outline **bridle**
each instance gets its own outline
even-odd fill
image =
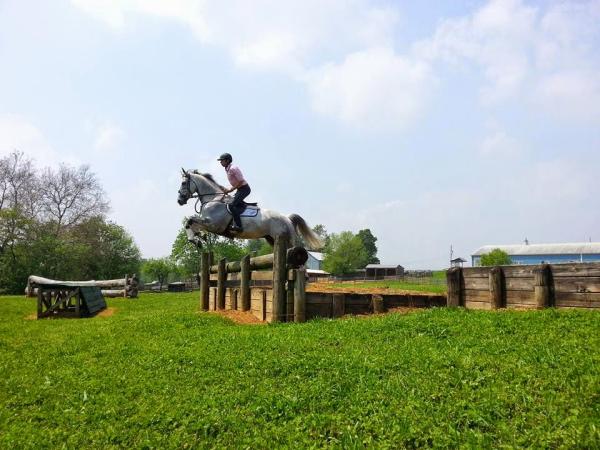
[[[190,174],[186,174],[185,177],[187,181],[186,187],[188,194],[188,199],[193,198],[197,198],[196,202],[194,206],[196,213],[200,214],[204,205],[211,202],[217,202],[224,203],[224,199],[227,194],[223,192],[212,192],[201,194],[199,192],[199,187],[195,180],[193,180]],[[209,196],[220,195],[222,196],[220,200],[215,200],[203,201],[203,197]],[[195,187],[195,192],[196,193],[192,194],[191,183],[193,183]],[[198,203],[200,203],[200,210],[198,210]]]

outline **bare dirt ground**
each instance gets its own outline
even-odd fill
[[[96,315],[96,317],[110,317],[114,315],[117,309],[114,307],[107,307],[107,308],[103,310]]]
[[[103,310],[94,316],[95,317],[102,317],[104,318],[113,316],[117,310],[117,308],[113,307],[107,307],[107,308]],[[25,317],[25,320],[37,320],[37,313],[33,313]],[[65,318],[63,317],[55,317],[58,318]],[[52,319],[52,317],[49,318]]]
[[[306,289],[307,292],[345,293],[352,294],[352,293],[363,294],[400,294],[423,295],[441,295],[439,294],[426,292],[385,287],[356,287],[351,283],[347,283],[343,286],[335,286],[331,283],[325,282],[315,282],[313,283],[308,283]]]
[[[223,317],[227,318],[238,324],[249,325],[262,325],[267,324],[255,317],[251,312],[246,312],[230,310],[222,310],[220,311],[211,311],[208,313],[219,315]]]

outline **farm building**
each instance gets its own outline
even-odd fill
[[[372,264],[368,264],[365,268],[366,273],[365,275],[367,279],[380,279],[389,276],[400,276],[404,275],[404,268],[400,265],[392,265]]]
[[[323,260],[324,257],[323,254],[324,253],[308,251],[308,259],[305,264],[306,268],[309,270],[322,270]]]
[[[330,274],[322,269],[323,263],[323,254],[319,252],[312,252],[308,251],[308,259],[305,264],[307,274],[309,281],[316,281],[321,278],[327,278]]]
[[[595,242],[586,242],[582,243],[533,244],[507,245],[487,245],[480,248],[472,254],[472,266],[480,266],[481,256],[490,252],[495,249],[499,249],[507,253],[514,264],[535,264],[548,263],[553,264],[562,263],[585,262],[600,262],[600,243]]]

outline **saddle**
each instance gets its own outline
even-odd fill
[[[255,217],[260,209],[257,205],[257,203],[251,203],[243,202],[242,205],[244,208],[242,212],[240,213],[240,217]],[[231,214],[232,214],[232,212],[230,208],[231,204],[227,204],[226,207],[227,211]]]

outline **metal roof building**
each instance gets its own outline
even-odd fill
[[[579,262],[600,262],[600,242],[585,242],[581,243],[532,244],[506,245],[487,245],[479,248],[471,255],[473,266],[480,266],[481,255],[486,254],[495,249],[499,249],[507,253],[514,264],[568,263]]]
[[[319,252],[308,251],[308,259],[306,263],[305,264],[306,268],[310,270],[322,270],[322,266],[324,257],[323,253]]]

